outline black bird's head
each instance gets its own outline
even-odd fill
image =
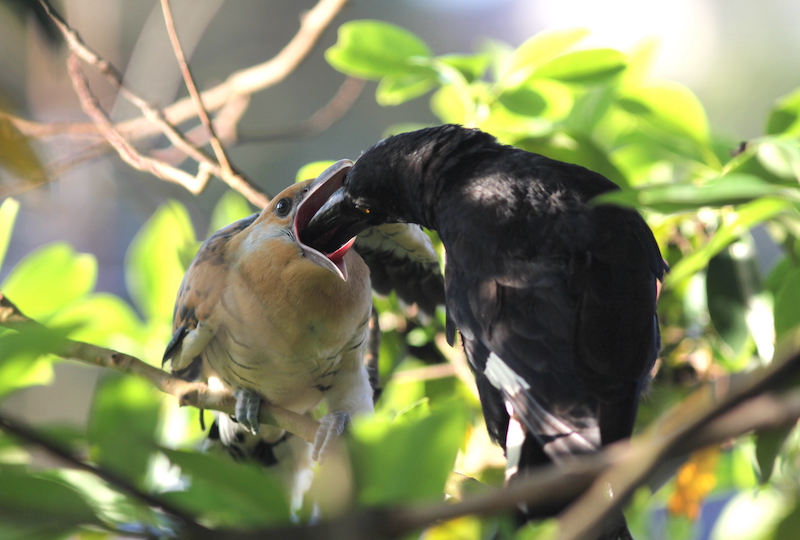
[[[313,216],[302,231],[302,241],[325,253],[334,250],[368,227],[393,222],[410,222],[434,229],[433,209],[438,201],[439,183],[452,179],[453,174],[446,174],[446,170],[462,162],[473,150],[496,144],[494,137],[480,131],[455,125],[443,125],[404,133],[387,138],[365,151],[347,171],[342,185]]]

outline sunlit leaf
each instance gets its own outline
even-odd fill
[[[27,315],[39,321],[44,321],[61,309],[89,293],[94,288],[97,272],[97,261],[92,254],[78,254],[69,244],[58,242],[44,247],[28,255],[18,263],[5,280],[0,289]]]
[[[377,79],[387,75],[397,75],[406,71],[413,67],[409,62],[411,58],[419,56],[426,57],[431,55],[430,49],[422,40],[407,30],[385,22],[372,20],[361,20],[344,23],[339,29],[337,43],[326,51],[325,58],[335,69],[352,76],[370,79]]]
[[[173,307],[178,289],[186,269],[198,246],[191,221],[185,207],[175,200],[159,208],[137,234],[129,247],[126,259],[126,279],[133,301],[143,313],[147,319],[169,324],[172,318]]]
[[[212,212],[207,236],[211,235],[222,228],[240,219],[247,217],[257,211],[246,199],[244,196],[233,190],[229,190],[224,193],[215,206]]]
[[[61,311],[50,320],[49,324],[59,326],[77,326],[76,330],[70,335],[71,339],[93,343],[102,346],[113,348],[117,347],[116,343],[120,337],[135,339],[140,336],[144,330],[144,324],[129,304],[118,297],[107,293],[98,293],[79,300],[71,304]]]
[[[460,402],[454,401],[433,412],[428,416],[412,422],[411,417],[404,417],[405,421],[391,422],[384,417],[364,418],[354,423],[351,448],[353,465],[359,490],[359,498],[363,504],[379,505],[418,500],[435,500],[441,497],[446,480],[465,432],[466,422],[465,408]]]
[[[800,323],[800,311],[798,307],[800,304],[800,270],[792,270],[785,278],[775,297],[774,314],[775,332],[778,339],[785,333]]]
[[[4,540],[37,540],[61,538],[81,525],[102,525],[93,510],[77,492],[60,482],[23,474],[16,474],[6,470],[0,475],[0,533]]]
[[[333,160],[322,160],[306,164],[299,169],[296,175],[296,182],[312,179],[317,177],[329,167],[337,162]]]
[[[115,374],[103,378],[95,392],[90,418],[88,431],[92,457],[94,461],[137,484],[142,485],[147,472],[152,453],[156,446],[154,438],[159,416],[160,401],[158,391],[150,384],[136,377],[128,377]]]
[[[766,129],[767,134],[776,134],[797,135],[800,131],[800,99],[800,87],[786,96],[783,97],[777,101],[769,116]]]
[[[57,350],[63,343],[63,339],[70,329],[63,329],[53,330],[38,326],[30,326],[25,328],[19,333],[12,331],[0,333],[0,397],[12,391],[30,386],[49,384],[53,379],[52,357],[44,355]]]
[[[709,141],[709,126],[704,108],[693,92],[684,86],[673,82],[664,81],[648,86],[627,89],[620,98],[619,103],[625,110],[642,118],[658,128],[681,137],[687,137],[696,143],[706,145]]]
[[[800,178],[800,148],[797,141],[789,141],[773,139],[766,140],[758,144],[756,154],[759,161],[769,172],[782,179],[796,179]]]
[[[457,70],[461,73],[465,80],[470,83],[482,77],[488,68],[490,61],[490,55],[486,54],[460,55],[456,54],[437,56],[436,60]]]
[[[682,183],[672,183],[643,186],[620,191],[606,193],[596,198],[596,202],[617,204],[641,208],[648,208],[667,213],[694,210],[709,206],[716,207],[746,203],[763,197],[779,197],[789,200],[800,200],[800,190],[770,183],[756,176],[745,174],[730,174],[707,180],[700,184]]]
[[[706,267],[711,258],[752,227],[773,217],[787,208],[791,203],[779,199],[769,198],[754,201],[741,206],[737,210],[734,218],[722,224],[711,239],[699,250],[685,257],[672,267],[666,279],[667,284],[674,286]]]
[[[514,86],[530,75],[535,69],[562,54],[589,35],[590,31],[585,28],[567,29],[541,32],[530,38],[513,51],[504,72],[500,77],[504,84]]]
[[[622,187],[627,186],[627,181],[624,176],[609,159],[608,154],[599,147],[591,138],[575,133],[568,134],[559,133],[555,137],[544,139],[529,139],[520,141],[518,145],[526,150],[541,154],[553,159],[580,165],[603,175]]]
[[[0,207],[0,267],[2,267],[16,218],[19,208],[19,202],[10,197],[5,199]]]
[[[619,51],[612,49],[591,49],[566,54],[555,58],[542,66],[535,71],[534,76],[538,78],[548,78],[573,83],[593,84],[609,80],[624,70],[627,65],[627,57]]]
[[[376,99],[379,104],[385,106],[395,106],[420,96],[428,92],[437,86],[437,73],[433,70],[426,70],[421,69],[394,75],[388,75],[381,79],[376,90]]]
[[[187,490],[165,494],[165,498],[199,515],[203,516],[205,520],[217,525],[235,526],[239,528],[249,528],[287,522],[290,514],[289,507],[282,484],[260,466],[248,463],[236,463],[227,456],[161,449],[171,462],[181,468],[182,474],[188,475],[191,479]]]

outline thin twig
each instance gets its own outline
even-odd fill
[[[207,132],[210,144],[221,167],[223,176],[232,174],[232,169],[226,152],[216,134],[212,123],[197,88],[178,36],[169,0],[161,0],[161,5],[168,35],[186,87],[196,107],[198,116]]]
[[[127,354],[83,342],[65,339],[53,354],[60,357],[115,370],[125,374],[138,376],[147,380],[160,390],[178,398],[181,406],[192,406],[197,408],[214,410],[233,415],[235,411],[235,399],[229,391],[211,391],[205,383],[190,382],[174,377],[168,373]],[[262,423],[273,425],[299,436],[309,442],[313,443],[319,424],[310,418],[262,401],[259,418]],[[0,326],[24,330],[23,325],[32,325],[40,328],[44,326],[25,315],[0,291]]]
[[[86,79],[80,67],[79,58],[76,54],[71,52],[67,60],[68,71],[83,110],[95,123],[99,130],[126,163],[139,170],[148,172],[159,178],[181,185],[194,194],[199,194],[205,186],[201,178],[196,178],[181,170],[154,159],[141,155],[120,133],[115,127],[90,90]]]

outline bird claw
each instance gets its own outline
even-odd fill
[[[260,423],[258,419],[260,406],[262,400],[261,396],[257,393],[247,389],[239,388],[233,393],[236,400],[235,409],[235,417],[238,423],[245,429],[255,435],[259,434],[260,428]]]
[[[351,421],[350,415],[345,411],[340,410],[325,415],[319,420],[320,426],[316,433],[312,457],[316,461],[322,463],[332,450],[334,444],[349,425]]]

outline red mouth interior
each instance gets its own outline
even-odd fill
[[[329,244],[330,239],[335,236],[338,227],[333,228],[314,241],[314,245],[305,244],[302,237],[303,230],[314,215],[335,191],[340,188],[349,167],[346,167],[334,174],[328,179],[314,186],[317,182],[312,183],[311,191],[301,203],[295,216],[294,227],[295,237],[306,246],[319,251],[335,264],[339,264],[348,250],[353,244],[355,239],[351,238],[331,251],[321,249],[317,247]]]

